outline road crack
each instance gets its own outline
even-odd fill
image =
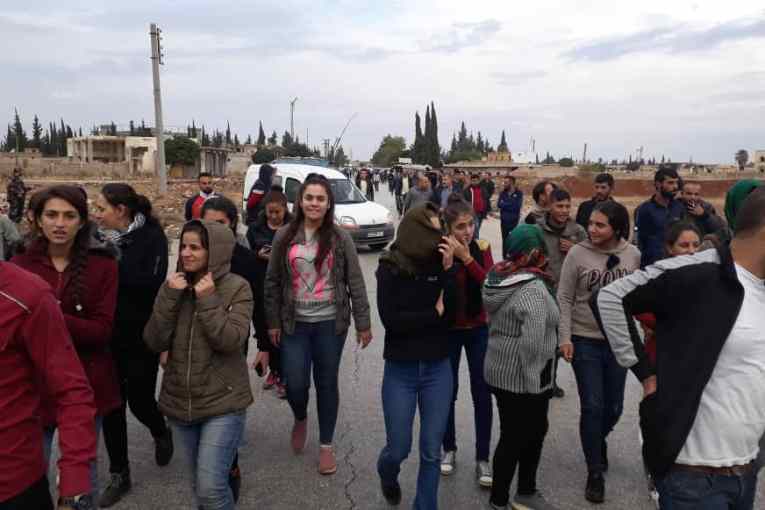
[[[357,469],[353,461],[353,456],[356,452],[355,443],[351,433],[352,429],[351,420],[346,420],[346,430],[343,436],[343,443],[347,443],[347,450],[343,458],[343,462],[347,468],[350,474],[344,486],[344,495],[348,502],[349,506],[349,510],[354,510],[358,508],[358,504],[352,494],[352,487],[358,479],[358,474]],[[353,359],[352,386],[352,402],[356,402],[358,395],[358,389],[360,381],[360,358],[361,350],[358,344],[354,350]]]

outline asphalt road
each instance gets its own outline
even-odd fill
[[[365,350],[357,349],[354,331],[349,333],[340,374],[341,405],[336,436],[338,473],[328,478],[317,474],[318,433],[313,392],[309,414],[310,425],[308,445],[303,455],[295,456],[289,448],[289,435],[293,419],[287,403],[276,398],[273,392],[261,390],[262,381],[252,372],[252,384],[256,403],[249,409],[245,440],[240,452],[243,485],[239,508],[276,510],[309,509],[375,510],[389,508],[381,495],[375,467],[377,456],[385,440],[380,394],[383,366],[382,352],[384,333],[376,311],[376,284],[374,276],[378,255],[362,248],[360,253],[373,315],[373,343]],[[594,507],[583,498],[586,471],[578,433],[579,406],[575,381],[570,367],[562,362],[558,381],[566,392],[565,398],[551,401],[550,429],[545,442],[538,483],[546,498],[562,509],[586,509]],[[148,432],[130,415],[129,430],[133,490],[115,509],[193,509],[185,459],[179,450],[168,467],[160,468],[154,464],[152,440]],[[651,510],[641,465],[637,411],[641,390],[633,376],[629,375],[623,417],[609,439],[610,470],[607,476],[606,503],[597,507],[603,510]],[[488,492],[479,488],[474,477],[473,416],[466,365],[462,363],[460,398],[457,403],[458,459],[456,474],[440,480],[440,509],[487,509]],[[416,439],[410,458],[403,465],[400,480],[403,491],[402,508],[412,508],[418,462]],[[495,258],[499,255],[500,231],[498,220],[488,219],[482,228],[481,237],[492,243]],[[383,184],[377,196],[379,202],[395,211],[392,198]],[[100,451],[100,472],[103,485],[108,470],[102,443]],[[498,419],[495,411],[492,449],[498,438]],[[765,501],[765,483],[759,483],[758,502]],[[250,350],[252,357],[255,350],[254,343]]]

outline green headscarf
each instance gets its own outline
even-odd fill
[[[538,225],[522,224],[513,229],[509,236],[505,239],[503,253],[505,259],[511,259],[518,254],[528,254],[534,249],[541,249],[543,254],[547,255],[542,229]]]
[[[726,199],[724,209],[725,215],[730,228],[735,234],[736,226],[736,218],[745,200],[751,192],[765,184],[762,181],[752,179],[740,181],[730,188],[726,195]]]

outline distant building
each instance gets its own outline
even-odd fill
[[[153,173],[155,169],[155,162],[157,146],[155,137],[122,136],[91,135],[92,136],[75,137],[67,140],[67,156],[83,162],[104,162],[109,163],[130,162],[130,170],[131,174],[146,173]]]
[[[486,161],[494,162],[501,161],[513,161],[513,157],[511,153],[507,151],[495,151],[488,153],[486,157]]]
[[[752,161],[754,165],[756,171],[763,173],[765,173],[765,150],[757,150],[753,152],[753,159]]]

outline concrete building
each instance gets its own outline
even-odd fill
[[[755,171],[762,173],[765,173],[765,150],[755,150],[753,153],[753,157],[752,161],[754,165]]]
[[[131,174],[148,173],[154,173],[157,147],[155,137],[120,136],[95,135],[91,136],[75,137],[67,140],[67,157],[84,162],[100,162],[111,163],[128,162]]]

